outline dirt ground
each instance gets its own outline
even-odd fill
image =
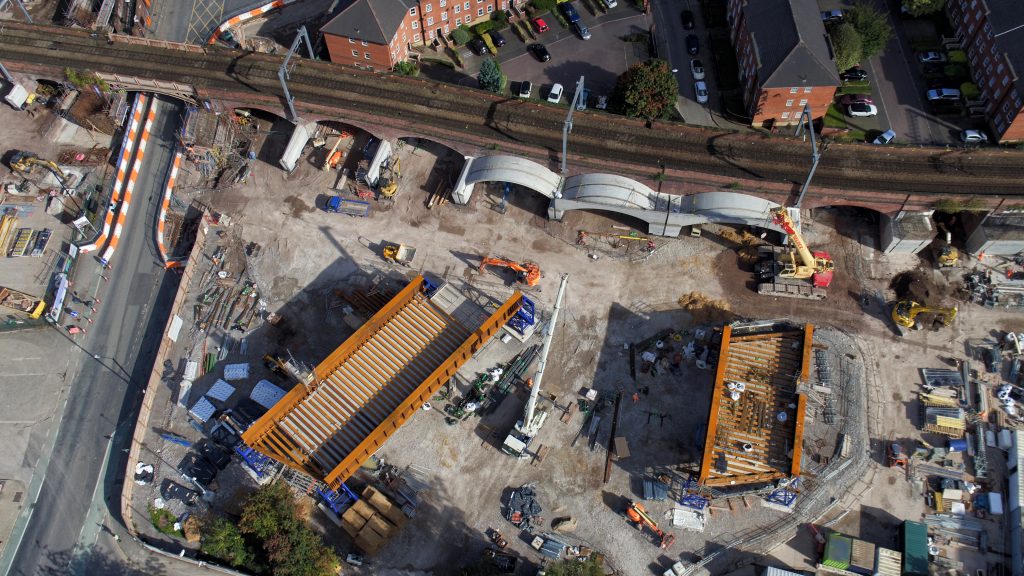
[[[887,319],[893,275],[918,267],[938,284],[949,282],[917,257],[879,254],[877,215],[849,208],[821,209],[803,220],[808,245],[830,251],[838,269],[827,300],[819,302],[764,298],[754,293],[750,262],[736,254],[738,231],[707,225],[701,238],[653,238],[655,250],[648,253],[640,223],[593,213],[569,212],[561,223],[546,220],[546,199],[525,189],[514,189],[502,215],[500,189],[479,185],[469,206],[424,206],[438,179],[459,169],[458,159],[443,147],[427,142],[407,142],[395,148],[402,162],[402,180],[394,206],[376,204],[366,219],[326,213],[315,208],[338,178],[303,161],[292,175],[258,161],[247,184],[207,194],[200,199],[230,218],[229,234],[261,246],[261,253],[247,268],[268,308],[286,318],[284,328],[261,327],[250,336],[247,355],[255,367],[261,354],[287,349],[300,361],[316,364],[351,332],[331,303],[333,291],[426,273],[505,299],[513,289],[511,276],[500,270],[477,271],[480,258],[490,254],[537,262],[545,273],[538,288],[524,290],[544,311],[551,308],[561,274],[571,277],[543,388],[555,396],[554,412],[536,442],[551,448],[541,463],[514,460],[497,450],[507,430],[521,414],[525,389],[505,400],[493,414],[447,427],[439,410],[422,411],[396,433],[377,456],[400,467],[412,465],[423,471],[432,486],[418,515],[360,574],[450,573],[480,557],[489,527],[511,535],[511,548],[529,564],[541,558],[500,514],[508,489],[535,481],[547,526],[557,517],[574,516],[580,525],[565,541],[593,546],[623,575],[660,574],[675,561],[693,562],[743,535],[780,520],[785,513],[756,504],[715,505],[704,533],[675,531],[678,540],[665,552],[629,526],[621,515],[628,498],[638,498],[642,476],[661,471],[683,476],[700,455],[713,374],[687,363],[679,374],[630,376],[627,347],[669,329],[690,339],[698,323],[744,319],[787,318],[824,327],[859,373],[868,396],[867,425],[872,442],[870,471],[833,502],[822,522],[848,512],[835,527],[887,546],[894,531],[868,527],[881,510],[897,519],[919,519],[925,510],[919,489],[883,466],[882,438],[920,438],[914,401],[921,367],[941,367],[949,355],[964,355],[964,342],[1018,322],[1004,312],[965,305],[952,329],[898,336]],[[610,409],[604,414],[597,445],[589,447],[579,412],[563,423],[557,410],[574,403],[584,388],[625,393],[617,434],[627,437],[632,455],[613,464],[608,482],[603,481]],[[775,562],[806,568],[813,557],[813,543],[804,531],[787,533],[773,545]],[[465,380],[512,357],[522,346],[493,341],[461,371]],[[418,248],[410,269],[385,263],[379,254],[383,242],[401,242]],[[320,515],[314,514],[340,550],[351,550],[351,542]],[[721,567],[738,567],[752,559],[739,549],[728,554]],[[650,503],[653,516],[661,522],[670,503]],[[814,459],[830,451],[832,444],[815,444],[809,452]],[[588,231],[587,245],[576,244],[578,230]],[[636,404],[630,397],[646,388]]]

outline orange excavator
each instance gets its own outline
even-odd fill
[[[663,549],[668,549],[674,542],[676,536],[666,533],[659,528],[657,524],[646,511],[642,504],[631,501],[626,511],[626,516],[629,520],[639,531],[645,527],[655,536],[657,545]]]
[[[478,269],[482,272],[489,266],[496,266],[508,268],[516,272],[518,282],[530,287],[537,286],[542,275],[539,265],[531,262],[518,263],[505,258],[487,256],[483,259]]]

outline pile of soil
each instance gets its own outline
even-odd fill
[[[893,290],[899,300],[907,299],[926,304],[937,305],[949,296],[948,287],[934,283],[931,275],[921,270],[912,270],[910,271],[902,272],[893,277],[889,287]]]
[[[700,324],[732,321],[738,316],[731,311],[728,303],[723,300],[711,298],[699,292],[690,292],[680,297],[677,302],[693,319],[693,324]]]

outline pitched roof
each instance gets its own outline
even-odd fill
[[[840,86],[840,80],[826,37],[826,33],[816,0],[755,0],[743,2],[743,10],[746,26],[752,37],[757,51],[759,68],[758,76],[761,87]]]
[[[408,11],[417,5],[414,0],[356,0],[342,6],[335,16],[321,28],[321,32],[365,41],[377,44],[388,44],[395,35]]]
[[[988,23],[992,26],[992,31],[998,51],[1006,54],[1017,76],[1016,85],[1021,86],[1024,73],[1024,21],[1024,4],[1018,0],[984,0],[989,10]]]

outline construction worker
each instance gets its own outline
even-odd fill
[[[639,393],[638,392],[634,392],[632,396],[633,403],[635,404],[639,403],[640,399]]]

